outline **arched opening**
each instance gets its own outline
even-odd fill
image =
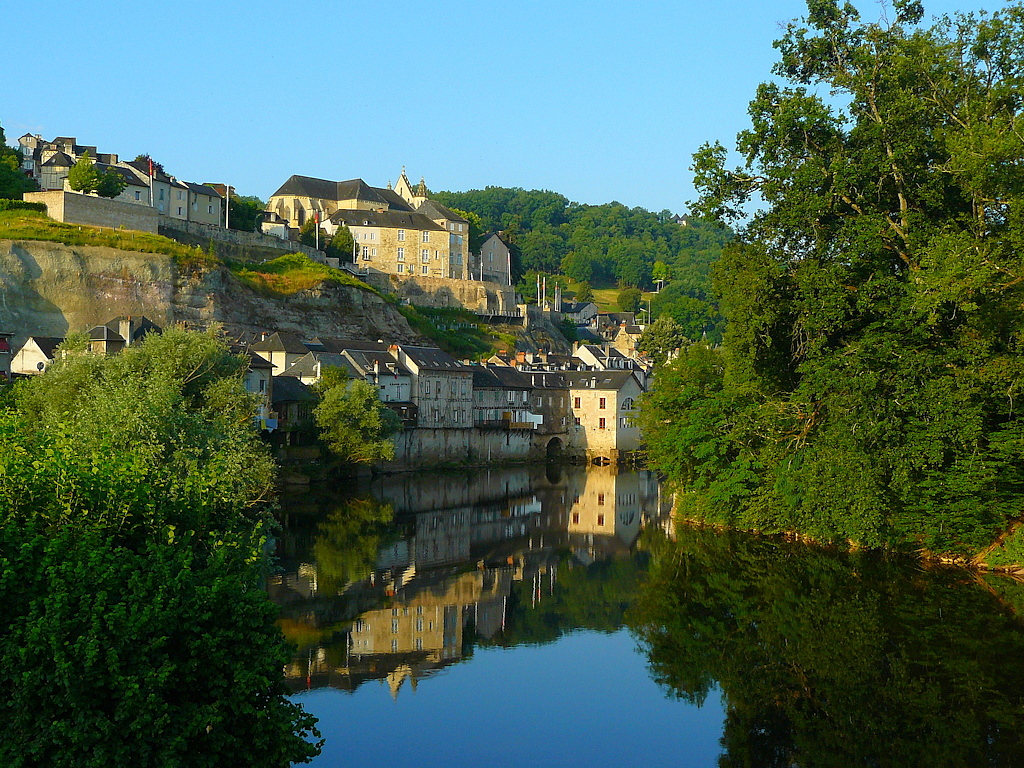
[[[560,459],[562,456],[563,448],[563,444],[560,438],[554,436],[548,443],[546,447],[546,456],[548,460]]]

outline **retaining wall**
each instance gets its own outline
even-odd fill
[[[139,231],[158,233],[159,223],[159,214],[154,208],[80,193],[60,190],[42,192],[24,193],[24,200],[31,202],[40,202],[46,204],[48,214],[52,219],[67,223],[114,228],[122,228]]]

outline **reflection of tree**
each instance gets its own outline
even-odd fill
[[[395,515],[391,506],[371,498],[347,500],[328,514],[318,528],[318,535],[313,549],[319,581],[318,591],[322,594],[333,594],[351,582],[367,577],[374,568],[379,550],[385,544],[398,538],[398,533],[391,524]]]
[[[721,766],[793,766],[1024,765],[1024,630],[961,571],[921,571],[918,564],[866,555],[845,555],[741,535],[682,529],[677,547],[666,540],[655,546],[650,575],[626,621],[648,652],[652,677],[674,695],[700,704],[713,686],[719,686],[728,705]]]
[[[612,632],[622,627],[624,613],[635,597],[646,570],[647,553],[636,553],[630,557],[603,560],[584,566],[573,563],[567,554],[559,564],[553,588],[548,574],[541,573],[537,584],[529,577],[514,584],[509,597],[505,630],[493,639],[493,644],[509,647],[524,644],[552,642],[565,633],[580,629]],[[538,584],[541,594],[535,605],[531,593]]]

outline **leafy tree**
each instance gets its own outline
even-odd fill
[[[578,340],[578,335],[575,323],[567,317],[563,317],[558,326],[559,330],[568,343],[572,343]]]
[[[375,387],[364,380],[349,380],[342,369],[328,367],[317,386],[321,400],[314,410],[314,418],[321,431],[321,438],[340,462],[368,464],[381,459],[389,460],[394,458],[394,444],[390,438],[401,429],[401,421],[396,413],[379,400]]]
[[[668,353],[680,348],[687,344],[689,340],[683,327],[671,316],[662,316],[646,327],[639,340],[637,347],[639,351],[647,353],[658,362],[662,362]]]
[[[355,239],[346,225],[340,225],[335,232],[326,248],[327,255],[332,258],[337,258],[344,262],[350,262],[354,260]]]
[[[14,407],[0,412],[0,621],[6,629],[0,639],[0,713],[8,727],[0,751],[2,765],[221,765],[232,762],[279,768],[313,757],[320,749],[304,737],[317,735],[313,720],[285,697],[280,670],[288,654],[264,590],[263,554],[274,465],[254,428],[255,400],[241,388],[247,364],[214,336],[172,328],[110,358],[90,353],[84,336],[70,338],[47,373],[15,387]]]
[[[581,281],[575,287],[575,300],[582,303],[591,302],[594,300],[594,295],[589,282],[585,281]]]
[[[453,213],[463,217],[469,222],[468,245],[470,253],[479,253],[484,240],[483,235],[485,231],[482,218],[475,212],[456,209],[451,209]]]
[[[87,150],[78,159],[68,173],[67,180],[69,187],[73,190],[88,194],[95,193],[100,182],[100,176]]]
[[[637,312],[640,308],[642,297],[642,292],[637,288],[625,288],[619,292],[617,299],[617,303],[620,309],[624,312]]]
[[[314,218],[310,217],[300,228],[299,238],[299,242],[310,247],[318,247],[322,250],[326,248],[331,238],[323,228],[318,226]],[[317,238],[317,230],[319,227],[319,242]]]
[[[99,196],[109,198],[115,198],[121,194],[127,186],[127,181],[122,174],[112,168],[107,168],[103,173],[98,175],[98,179],[95,191]]]
[[[229,198],[229,206],[228,221],[230,229],[248,232],[259,231],[259,225],[260,215],[267,204],[256,196],[242,196],[231,194]]]
[[[1018,2],[989,17],[963,16],[921,28],[922,4],[897,1],[892,24],[864,24],[850,4],[815,0],[803,22],[790,24],[779,43],[778,81],[761,85],[750,107],[752,126],[737,137],[744,165],[730,170],[722,145],[706,145],[693,158],[701,215],[735,223],[755,194],[764,201],[714,268],[726,326],[723,353],[695,352],[668,366],[649,401],[655,416],[647,422],[654,461],[687,487],[686,503],[700,519],[768,531],[798,531],[816,538],[876,545],[908,541],[925,550],[974,554],[1019,514],[1024,497],[1024,422],[1011,397],[1024,372],[1021,350],[1024,298],[1021,213],[1024,209],[1024,146],[1017,137],[1024,67],[1015,52],[1024,42],[1024,9]]]
[[[19,150],[12,149],[7,144],[5,135],[2,126],[0,126],[0,199],[21,199],[25,192],[37,191],[38,187],[35,181],[25,176],[21,169],[22,156]]]
[[[164,167],[161,163],[157,162],[147,153],[138,155],[133,159],[132,163],[141,163],[145,168],[147,173],[150,163],[155,174],[157,173],[161,174],[165,173]]]

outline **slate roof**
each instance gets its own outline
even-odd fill
[[[412,212],[413,210],[409,204],[396,192],[392,189],[388,189],[374,188],[389,204],[392,209]]]
[[[387,351],[347,349],[344,354],[352,366],[364,376],[375,372],[378,365],[381,373],[396,374],[403,376],[411,376],[410,371],[402,365]]]
[[[514,368],[503,366],[494,366],[491,370],[492,374],[499,380],[501,386],[506,389],[512,389],[527,390],[532,389],[532,383],[529,377],[525,374]]]
[[[357,371],[342,354],[321,352],[310,352],[297,360],[279,375],[293,377],[318,377],[325,367],[335,367],[343,369],[348,376],[361,375]],[[318,374],[318,363],[320,370]]]
[[[317,398],[310,388],[294,376],[274,376],[272,382],[272,402],[275,406],[280,403],[302,401],[312,401]]]
[[[490,369],[485,367],[473,367],[473,389],[502,389],[503,387],[501,382],[495,374],[494,369]]]
[[[138,171],[145,179],[149,179],[149,165],[148,161],[140,160],[131,160],[125,164]],[[165,172],[160,170],[154,161],[154,174],[153,178],[155,181],[169,183],[171,182],[171,177]]]
[[[297,335],[286,332],[277,332],[264,340],[251,345],[250,349],[254,351],[277,352],[283,351],[289,354],[306,354],[309,350]]]
[[[395,229],[401,228],[405,229],[439,231],[445,231],[445,229],[421,213],[398,211],[374,211],[350,209],[342,209],[331,215],[330,220],[333,224],[343,224],[347,226],[374,226]]]
[[[474,369],[457,361],[445,352],[437,348],[401,345],[401,350],[415,363],[418,368],[429,370],[472,373]]]
[[[119,174],[124,178],[128,185],[135,186],[146,187],[149,185],[140,179],[133,171],[125,167],[97,162],[93,165],[98,172],[103,173],[109,169]]]
[[[456,222],[468,223],[468,220],[457,214],[438,202],[431,200],[427,200],[420,204],[416,211],[425,215],[432,219],[441,218]]]
[[[631,371],[612,370],[614,371],[569,371],[565,375],[571,389],[596,389],[617,391],[623,387],[629,378],[636,380]]]
[[[195,194],[200,194],[212,197],[222,198],[223,197],[218,191],[207,185],[188,182],[184,182],[188,189]]]
[[[97,325],[90,329],[88,333],[90,340],[99,341],[113,341],[126,342],[121,334],[113,330],[106,325]]]
[[[25,342],[34,341],[37,346],[44,355],[49,359],[53,359],[56,348],[66,340],[61,337],[54,337],[32,336]]]
[[[65,167],[70,167],[76,163],[70,156],[63,152],[58,151],[43,163],[42,162],[42,167],[56,166]]]
[[[534,388],[555,389],[568,389],[568,382],[563,372],[526,372],[522,374],[529,377]]]
[[[355,340],[324,338],[318,338],[319,350],[332,353],[339,353],[349,350],[381,351],[387,352],[389,348],[389,344],[381,341]]]

